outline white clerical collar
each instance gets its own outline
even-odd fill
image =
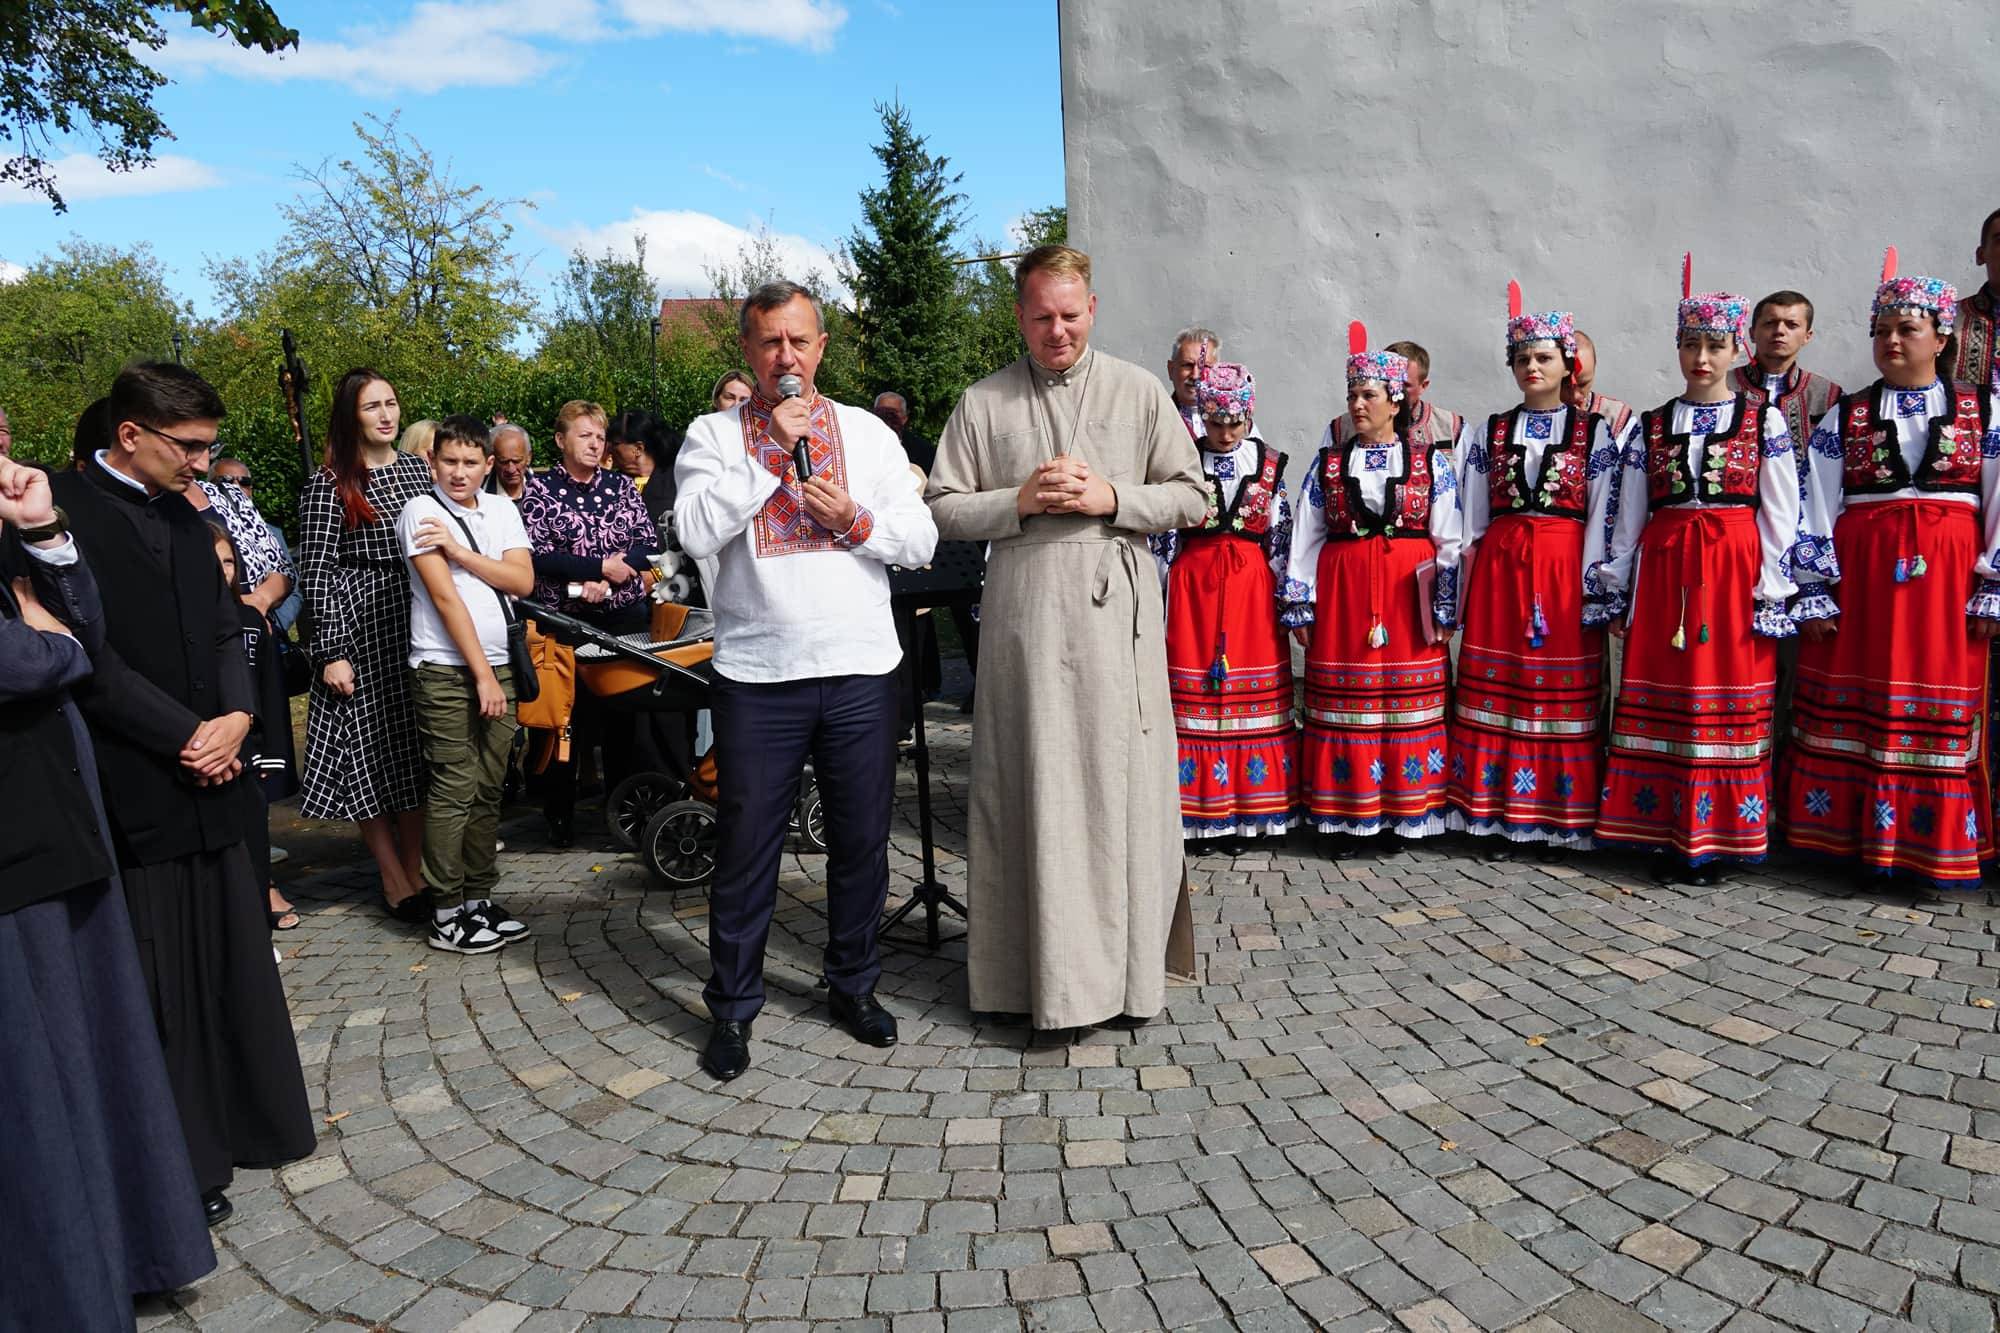
[[[95,459],[105,472],[117,480],[147,496],[149,500],[155,496],[143,482],[124,473],[111,465],[107,450],[98,450],[95,454]]]
[[[1083,373],[1095,350],[1087,345],[1073,364],[1065,370],[1057,371],[1043,366],[1030,355],[1031,366],[1038,381],[1048,388],[1064,387]]]

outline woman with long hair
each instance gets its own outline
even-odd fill
[[[1347,859],[1380,833],[1416,839],[1445,831],[1447,636],[1456,623],[1461,520],[1450,441],[1413,443],[1406,391],[1410,363],[1399,354],[1367,351],[1365,328],[1351,324],[1346,372],[1348,410],[1356,429],[1339,444],[1330,424],[1306,480],[1291,551],[1281,619],[1307,649],[1302,794],[1307,814],[1320,833],[1333,835],[1332,856]]]
[[[422,820],[417,735],[407,676],[411,598],[408,571],[396,538],[395,523],[406,501],[432,489],[430,469],[420,457],[396,451],[400,407],[391,384],[372,370],[352,369],[337,384],[326,437],[325,465],[308,481],[300,500],[299,570],[311,627],[308,650],[315,672],[310,690],[302,813],[309,818],[355,820],[381,875],[385,907],[401,920],[425,921],[420,874]]]
[[[713,386],[711,396],[711,407],[714,412],[727,411],[750,398],[754,390],[754,383],[744,371],[732,369],[720,376]]]

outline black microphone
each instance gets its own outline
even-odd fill
[[[802,438],[793,447],[793,459],[801,486],[813,475],[808,439]],[[798,375],[787,374],[778,378],[777,387],[781,401],[802,396],[804,382]]]

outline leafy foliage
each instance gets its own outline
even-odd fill
[[[53,143],[87,127],[97,141],[100,157],[113,172],[148,165],[156,142],[174,137],[152,105],[153,94],[168,80],[144,62],[140,53],[161,49],[167,39],[156,12],[182,13],[196,27],[269,53],[297,45],[298,32],[284,26],[266,0],[176,0],[154,4],[141,0],[8,0],[0,5],[0,142],[11,142],[18,151],[0,162],[0,184],[17,183],[46,197],[57,213],[67,210],[45,154]]]

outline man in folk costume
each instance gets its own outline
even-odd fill
[[[1200,457],[1208,493],[1207,509],[1196,525],[1153,538],[1153,548],[1166,577],[1168,668],[1179,748],[1178,776],[1184,837],[1232,855],[1243,850],[1243,839],[1283,834],[1290,825],[1297,789],[1297,738],[1290,648],[1278,622],[1280,594],[1289,560],[1292,518],[1283,478],[1287,459],[1254,433],[1254,378],[1241,364],[1207,366],[1197,382],[1197,400],[1206,425]]]
[[[1731,392],[1728,371],[1743,347],[1744,299],[1725,293],[1692,295],[1689,261],[1685,261],[1676,335],[1686,389],[1678,398],[1642,415],[1624,450],[1615,525],[1598,585],[1612,598],[1630,598],[1624,658],[1596,833],[1599,840],[1653,847],[1666,853],[1655,875],[1698,885],[1715,883],[1717,861],[1760,862],[1768,852],[1776,639],[1797,632],[1784,607],[1794,590],[1787,559],[1797,535],[1800,502],[1797,465],[1783,417],[1758,389]]]
[[[1282,617],[1308,651],[1303,765],[1305,806],[1317,830],[1335,836],[1331,854],[1342,860],[1360,853],[1364,840],[1386,832],[1413,839],[1445,831],[1447,637],[1456,620],[1461,522],[1450,440],[1427,444],[1410,439],[1405,394],[1410,363],[1398,354],[1367,351],[1365,328],[1351,323],[1346,399],[1357,430],[1347,445],[1326,442],[1314,459],[1298,512]]]
[[[1467,582],[1450,743],[1451,826],[1495,838],[1493,859],[1508,859],[1513,843],[1540,842],[1546,849],[1590,847],[1600,788],[1604,630],[1612,604],[1594,585],[1593,571],[1603,562],[1622,448],[1603,419],[1562,402],[1562,387],[1577,348],[1570,313],[1522,314],[1519,284],[1510,283],[1506,357],[1524,397],[1513,409],[1465,426],[1457,452],[1466,461],[1461,499]]]
[[[977,693],[968,844],[968,981],[973,1010],[1029,1013],[1036,1028],[1073,1028],[1109,1019],[1144,1020],[1163,1009],[1167,941],[1184,869],[1160,585],[1144,541],[1148,534],[1195,525],[1207,509],[1201,470],[1179,412],[1158,378],[1088,346],[1096,306],[1088,255],[1052,244],[1029,252],[1016,269],[1017,315],[1028,355],[967,389],[944,430],[928,491],[942,537],[991,543],[983,598],[980,689]]]
[[[1738,390],[1758,389],[1784,415],[1800,468],[1806,468],[1805,450],[1814,426],[1844,393],[1840,385],[1797,364],[1803,349],[1813,338],[1814,309],[1810,300],[1799,291],[1782,290],[1766,296],[1754,306],[1750,328],[1752,359],[1732,371],[1731,385]]]
[[[1955,345],[1953,351],[1952,380],[2000,390],[2000,354],[1996,354],[1996,318],[2000,312],[2000,268],[2000,208],[1985,218],[1974,260],[1985,269],[1986,277],[1979,291],[1959,301],[1955,315]]]
[[[80,471],[53,474],[50,489],[101,592],[106,633],[91,676],[75,693],[95,746],[122,882],[196,1184],[211,1225],[234,1212],[225,1192],[237,1166],[268,1167],[310,1154],[315,1133],[287,1003],[270,946],[265,879],[252,865],[246,819],[264,812],[238,788],[255,704],[244,652],[238,601],[217,560],[208,525],[184,497],[198,461],[212,449],[224,408],[213,388],[191,370],[167,363],[140,363],[121,370],[110,391],[111,438]]]
[[[1388,344],[1384,351],[1404,358],[1409,364],[1409,381],[1404,392],[1411,422],[1410,440],[1429,446],[1454,443],[1458,439],[1464,419],[1458,414],[1436,406],[1426,397],[1430,384],[1430,362],[1427,350],[1415,341],[1404,340]],[[1353,434],[1354,425],[1352,413],[1343,413],[1331,422],[1328,429],[1332,443],[1346,444]],[[1322,448],[1328,441],[1328,436],[1322,436]]]
[[[1205,438],[1206,432],[1196,396],[1196,382],[1203,369],[1218,362],[1220,351],[1219,335],[1202,326],[1189,326],[1176,335],[1167,368],[1173,400],[1191,439],[1198,444]]]
[[[1615,438],[1623,439],[1634,415],[1633,409],[1625,402],[1595,390],[1597,360],[1594,342],[1586,332],[1577,328],[1574,332],[1576,344],[1569,378],[1564,391],[1565,401],[1588,414],[1598,415],[1608,424]]]
[[[1872,306],[1874,360],[1882,378],[1838,402],[1812,435],[1802,524],[1794,559],[1801,594],[1792,612],[1804,636],[1789,750],[1782,766],[1783,820],[1793,846],[1850,858],[1883,873],[1905,872],[1946,887],[1977,887],[1981,862],[1994,854],[1989,784],[1980,753],[1979,721],[1991,639],[2000,622],[2000,444],[1989,386],[1938,380],[1939,359],[1954,328],[1955,291],[1940,278],[1895,276],[1892,249]]]

